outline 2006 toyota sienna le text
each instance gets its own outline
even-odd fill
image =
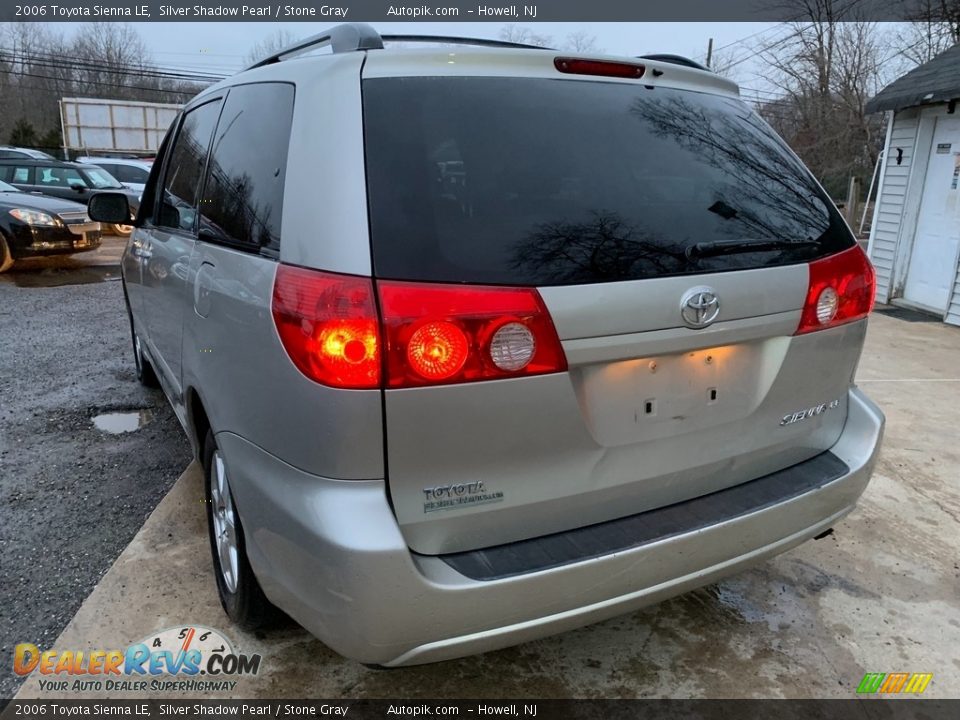
[[[874,295],[874,272],[829,198],[777,135],[740,99],[735,85],[679,57],[596,58],[480,41],[383,48],[383,39],[367,26],[345,25],[288,49],[197,95],[173,125],[155,161],[122,266],[138,372],[144,383],[158,379],[204,464],[215,575],[223,605],[235,623],[258,627],[277,605],[341,655],[386,667],[435,661],[502,647],[614,616],[711,582],[826,531],[853,508],[868,481],[883,432],[883,414],[853,383]],[[107,223],[125,210],[117,196],[97,195],[90,214]]]

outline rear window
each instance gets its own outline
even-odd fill
[[[364,80],[363,94],[370,221],[375,272],[380,277],[415,280],[528,285],[579,284],[753,268],[809,261],[850,246],[854,241],[834,206],[770,127],[740,100],[695,92],[612,83],[538,79],[415,77]],[[705,256],[688,250],[696,244],[765,242],[767,250]],[[798,242],[797,247],[768,249],[780,241]]]

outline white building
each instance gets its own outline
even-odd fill
[[[887,131],[877,198],[869,240],[868,252],[877,272],[877,301],[909,307],[937,314],[948,323],[960,325],[960,150],[960,111],[956,108],[960,95],[960,48],[958,44],[895,81],[868,102],[867,110],[871,112],[887,111]]]

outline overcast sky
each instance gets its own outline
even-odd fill
[[[611,54],[634,55],[655,52],[677,53],[702,61],[706,53],[708,39],[713,36],[715,47],[729,46],[722,52],[735,54],[735,58],[749,57],[758,43],[775,38],[783,23],[678,23],[639,23],[533,23],[526,25],[537,33],[551,35],[559,45],[567,34],[583,30],[596,37],[598,46]],[[136,26],[147,42],[157,64],[227,73],[236,71],[253,45],[281,28],[297,36],[307,36],[324,30],[331,23],[203,23],[178,22],[174,23],[145,23]],[[371,23],[383,33],[440,34],[496,38],[502,26],[498,23],[453,23],[432,22],[428,23]],[[739,79],[745,82],[751,74],[751,61],[745,60],[740,65],[745,71]]]

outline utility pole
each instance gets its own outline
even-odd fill
[[[709,69],[711,67],[713,48],[713,43],[714,41],[712,37],[708,41],[708,45],[706,57],[706,65]]]

